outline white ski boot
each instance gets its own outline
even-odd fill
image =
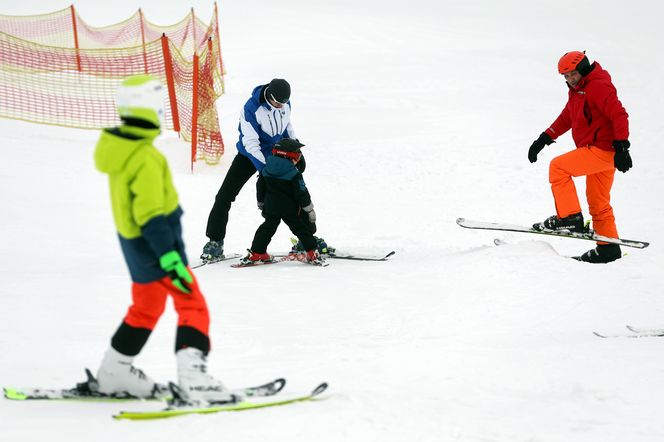
[[[237,396],[232,394],[223,384],[222,382],[207,373],[207,364],[206,357],[201,350],[194,348],[187,348],[177,351],[176,355],[177,359],[179,387],[185,399],[191,402],[202,402],[213,403],[234,402],[238,400]]]
[[[141,398],[160,398],[168,395],[168,388],[164,385],[158,384],[141,370],[133,366],[134,357],[125,355],[110,347],[105,354],[97,375],[98,391],[104,394],[120,397],[131,396]]]

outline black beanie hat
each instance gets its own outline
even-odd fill
[[[286,104],[289,100],[291,92],[290,85],[286,80],[282,79],[273,79],[269,84],[266,89],[265,94],[266,98],[270,98],[277,102],[281,104]]]

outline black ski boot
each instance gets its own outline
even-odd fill
[[[555,215],[548,218],[542,222],[533,224],[533,228],[538,231],[547,230],[560,231],[564,230],[577,233],[585,233],[589,230],[585,227],[582,213],[580,212],[568,216],[564,218],[560,218]]]
[[[332,254],[337,250],[334,248],[329,246],[324,239],[320,237],[314,236],[318,252],[322,255],[327,255]],[[298,241],[294,243],[292,247],[291,252],[298,253],[306,252],[305,248],[301,241]],[[295,239],[293,237],[293,242]]]
[[[220,260],[224,258],[223,249],[223,240],[218,241],[210,240],[204,246],[203,251],[200,257],[201,260],[211,262],[215,262]]]
[[[573,258],[583,262],[594,263],[609,263],[622,257],[620,246],[616,244],[606,244],[602,245],[598,244],[596,248],[588,251],[578,257]]]

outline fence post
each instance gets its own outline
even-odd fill
[[[196,160],[197,149],[198,127],[199,99],[199,56],[195,51],[193,58],[193,83],[192,87],[193,91],[192,96],[192,117],[191,140],[191,170],[193,174],[193,165]]]
[[[164,64],[170,103],[173,122],[173,127],[176,132],[180,132],[179,115],[178,111],[174,77],[172,60],[169,45],[169,41],[164,32],[161,38],[163,56],[164,60]]]
[[[75,11],[73,3],[70,7],[72,19],[73,33],[74,42],[76,53],[77,69],[80,73],[82,71],[81,62],[79,43],[78,39],[77,22],[76,12]]]
[[[191,24],[192,30],[191,34],[192,38],[192,47],[195,55],[198,51],[198,45],[196,31],[196,25],[194,9],[192,6],[191,11]]]
[[[145,41],[144,22],[144,18],[141,7],[138,11],[139,12],[140,26],[141,37],[143,52],[144,70],[145,74],[148,74],[148,67],[146,50]]]

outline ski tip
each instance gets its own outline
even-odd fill
[[[394,255],[395,255],[396,252],[394,251],[392,251],[388,253],[385,257],[385,259],[386,259]]]
[[[595,331],[593,331],[593,334],[598,337],[603,338],[607,338],[607,336],[601,334]]]
[[[327,382],[323,382],[314,389],[311,394],[312,397],[317,396],[321,394],[325,391],[326,391],[328,387],[328,383]]]
[[[460,217],[456,219],[456,223],[459,225],[463,224],[465,222],[465,218],[461,217]]]
[[[285,387],[286,383],[286,379],[284,378],[278,378],[271,382],[272,386],[272,390],[274,391],[274,394],[278,393]]]
[[[3,390],[4,396],[6,399],[15,400],[24,400],[28,397],[27,396],[18,390],[11,388],[4,387]]]

